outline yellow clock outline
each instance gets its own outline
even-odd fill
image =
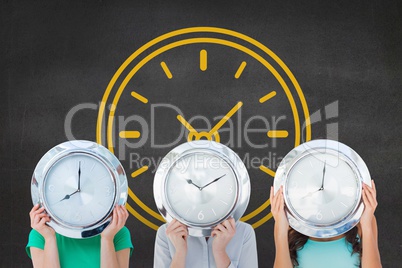
[[[192,27],[173,31],[160,36],[150,41],[141,47],[126,59],[113,76],[106,89],[101,102],[98,115],[96,130],[96,138],[98,143],[102,145],[102,130],[103,122],[107,101],[117,81],[121,75],[131,63],[145,51],[155,45],[170,38],[177,37],[183,35],[197,33],[208,33],[221,34],[230,37],[234,37],[253,45],[265,53],[278,64],[287,75],[296,91],[298,97],[301,104],[305,121],[305,141],[311,140],[311,126],[309,112],[307,104],[301,88],[296,79],[290,70],[278,56],[261,43],[254,39],[238,32],[226,29],[214,27]],[[247,54],[259,62],[272,73],[280,84],[286,95],[290,105],[293,115],[295,127],[295,136],[294,147],[298,146],[301,141],[300,121],[297,107],[292,94],[285,81],[276,69],[262,56],[250,49],[235,42],[218,38],[203,37],[199,38],[190,38],[184,39],[170,43],[150,53],[133,67],[120,84],[111,104],[106,127],[107,148],[114,154],[113,138],[112,134],[115,111],[120,97],[126,86],[134,75],[148,62],[155,57],[171,49],[185,45],[201,43],[209,43],[221,45],[234,48]],[[161,215],[150,208],[140,200],[129,187],[128,194],[136,204],[151,216],[160,221],[165,222]],[[153,223],[144,217],[127,203],[127,208],[131,214],[143,223],[152,229],[157,230],[159,226]],[[241,218],[242,221],[247,221],[258,215],[270,205],[270,200],[268,199],[256,209]],[[259,227],[272,217],[272,213],[270,212],[252,225],[255,228]],[[148,170],[148,166],[144,166],[130,174],[133,178]],[[132,96],[143,103],[148,103],[148,99],[133,91]],[[134,138],[138,138],[140,133],[134,132],[128,132],[119,137]],[[275,177],[275,172],[262,165],[260,169],[271,177]],[[160,64],[169,79],[172,78],[172,75],[164,62]],[[272,92],[260,99],[260,104],[273,96]],[[200,68],[206,68],[205,62],[200,62]],[[272,134],[268,133],[268,136],[273,137]],[[239,67],[244,69],[245,65]]]

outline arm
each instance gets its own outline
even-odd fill
[[[378,268],[382,267],[381,262],[380,255],[378,247],[377,234],[377,223],[374,214],[374,212],[377,206],[376,195],[376,190],[375,186],[374,181],[372,181],[373,189],[365,184],[363,186],[363,191],[362,195],[365,208],[360,221],[359,227],[361,232],[362,250],[362,258],[361,260],[362,268]]]
[[[185,266],[186,257],[187,253],[187,243],[188,231],[187,227],[179,222],[175,219],[169,224],[169,225],[166,231],[166,234],[169,239],[173,244],[175,248],[175,252],[170,266],[172,268],[184,268]]]
[[[113,242],[115,236],[120,229],[122,229],[125,224],[128,217],[128,213],[124,206],[116,206],[113,212],[113,217],[111,222],[101,234],[101,267],[106,267],[121,268],[129,266],[129,259],[130,249],[128,248],[115,252],[114,240]]]
[[[59,268],[60,266],[56,237],[54,230],[45,223],[50,221],[50,217],[44,212],[44,208],[39,208],[39,205],[35,205],[30,212],[31,227],[41,234],[45,240],[45,245],[43,250],[35,247],[31,247],[30,249],[33,265],[35,268],[42,267],[52,267]]]
[[[154,262],[154,268],[166,267],[179,268],[184,268],[185,266],[187,251],[187,243],[188,231],[187,227],[175,219],[169,223],[165,229],[166,225],[165,225],[158,229],[155,243]],[[169,244],[169,240],[173,245],[175,251],[172,258]]]
[[[270,195],[271,205],[271,211],[273,216],[275,220],[274,231],[274,237],[276,253],[275,254],[274,268],[293,268],[290,255],[288,241],[288,233],[289,225],[284,209],[284,203],[283,190],[282,186],[274,196],[274,192],[273,187],[271,187]]]

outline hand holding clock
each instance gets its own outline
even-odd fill
[[[46,212],[44,207],[40,207],[38,203],[32,209],[29,214],[31,223],[31,228],[34,229],[42,235],[45,239],[46,240],[55,236],[55,232],[54,229],[47,225],[45,224],[50,221],[50,217]]]
[[[174,267],[176,268],[181,267],[185,267],[185,262],[187,251],[187,243],[188,231],[187,226],[186,226],[175,219],[169,223],[166,230],[166,234],[169,239],[172,243],[175,249],[175,254],[172,260],[171,266],[169,267]]]
[[[108,226],[103,230],[101,234],[101,238],[106,240],[113,241],[114,238],[118,231],[124,227],[129,214],[124,205],[116,205],[114,209],[113,210],[112,219]]]
[[[363,184],[362,198],[365,206],[363,213],[360,220],[360,224],[363,230],[365,229],[368,230],[372,228],[372,224],[374,216],[374,213],[378,203],[377,204],[376,195],[376,189],[374,181],[372,179],[371,184],[372,182],[372,187],[369,186],[365,184]]]
[[[217,225],[212,232],[211,235],[214,239],[212,243],[213,254],[215,261],[217,267],[228,267],[231,262],[226,252],[226,248],[229,243],[235,234],[236,232],[236,224],[234,219],[230,218]]]
[[[278,234],[287,236],[288,231],[289,227],[289,223],[285,212],[284,205],[283,186],[280,187],[280,188],[275,195],[274,192],[273,186],[271,186],[270,195],[271,208],[271,212],[274,218],[275,222],[275,232],[278,232]]]

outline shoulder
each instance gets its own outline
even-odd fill
[[[253,227],[249,224],[241,221],[238,221],[236,224],[236,230],[237,232],[248,233],[254,233],[254,231]]]
[[[244,222],[238,221],[236,224],[236,235],[243,237],[244,241],[245,240],[255,239],[255,233],[253,227],[249,224]]]
[[[156,236],[158,237],[156,238],[163,239],[165,236],[166,238],[166,235],[167,223],[166,223],[162,225],[158,228]]]

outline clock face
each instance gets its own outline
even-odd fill
[[[43,188],[44,202],[48,212],[54,219],[64,224],[71,226],[87,226],[92,225],[98,222],[108,215],[113,207],[116,191],[113,176],[105,165],[97,158],[84,154],[77,153],[65,156],[56,162],[49,170],[44,180]]]
[[[100,104],[96,130],[97,142],[104,145],[115,154],[131,174],[128,211],[149,227],[156,230],[164,221],[154,204],[152,193],[152,184],[149,179],[154,175],[161,160],[170,150],[187,141],[208,140],[219,142],[231,148],[240,156],[254,180],[250,205],[243,219],[251,223],[255,228],[263,224],[272,217],[269,210],[269,194],[266,190],[270,185],[267,176],[273,177],[281,159],[293,148],[305,140],[311,140],[311,126],[307,104],[297,80],[283,61],[269,49],[256,40],[237,32],[215,27],[195,27],[174,31],[156,38],[141,47],[130,56],[115,73],[106,89]]]
[[[340,157],[335,151],[332,155],[328,149],[325,153],[316,153],[308,154],[297,161],[290,170],[288,176],[285,186],[285,193],[288,209],[294,213],[301,220],[309,222],[314,225],[328,225],[336,223],[347,217],[355,208],[360,200],[361,190],[361,186],[360,181],[351,165]]]
[[[312,237],[321,238],[328,238],[337,236],[345,233],[354,227],[359,221],[365,207],[361,200],[362,182],[370,186],[371,178],[367,167],[361,157],[352,149],[346,145],[334,140],[312,140],[296,147],[285,156],[276,172],[274,182],[274,188],[275,194],[283,185],[288,220],[291,227],[302,234]]]
[[[165,190],[168,203],[171,208],[182,221],[197,225],[211,225],[225,219],[233,209],[236,203],[238,186],[236,175],[230,165],[223,159],[215,154],[205,153],[191,153],[179,159],[171,168],[167,176]]]

